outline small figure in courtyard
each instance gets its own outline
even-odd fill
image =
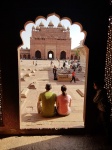
[[[76,61],[77,60],[73,61],[72,65],[72,69],[75,69],[76,71],[77,67],[77,62]]]
[[[80,64],[79,64],[78,68],[78,72],[81,72],[82,70],[82,68]]]
[[[56,106],[55,108],[56,100],[56,94],[50,91],[52,89],[51,84],[46,84],[45,89],[47,90],[44,92],[40,93],[37,104],[37,107],[38,113],[42,114],[42,116],[47,117],[52,117],[56,115]]]
[[[76,75],[75,68],[72,72],[72,78],[70,82],[72,82],[74,79],[74,83],[76,83],[76,78],[75,77]]]
[[[65,68],[65,64],[66,65],[64,60],[63,64],[63,68]]]
[[[54,66],[53,68],[54,80],[57,80],[57,69],[55,65]]]
[[[66,116],[70,114],[71,112],[71,103],[72,99],[71,96],[66,93],[67,89],[67,88],[64,84],[63,86],[62,84],[61,89],[62,94],[58,95],[56,101],[57,113],[62,116]]]
[[[108,99],[107,92],[107,91],[103,86],[103,84],[99,81],[94,81],[93,86],[96,91],[96,93],[93,99],[93,101],[96,105],[97,109],[97,115],[96,113],[97,119],[97,123],[100,129],[103,128],[105,130],[106,134],[109,134],[110,130],[110,117],[111,109],[111,105]]]
[[[37,62],[36,60],[35,66],[37,66]]]
[[[51,67],[53,66],[53,62],[52,59],[50,63]]]
[[[77,69],[80,64],[80,61],[78,59],[77,64]]]
[[[67,59],[65,62],[65,67],[69,66],[68,65]]]
[[[57,59],[59,64],[59,68],[60,66],[60,61],[61,60]]]

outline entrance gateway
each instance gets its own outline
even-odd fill
[[[25,52],[29,53],[30,57],[30,59],[57,59],[67,59],[71,58],[71,41],[70,34],[70,30],[68,27],[67,29],[59,23],[57,27],[54,27],[53,23],[50,20],[50,24],[49,22],[48,27],[45,27],[43,23],[41,22],[39,25],[39,26],[34,27],[33,25],[31,33],[32,32],[30,40],[30,49],[26,48],[26,49],[21,48],[20,53],[20,55],[23,59]],[[25,59],[27,59],[26,57]]]

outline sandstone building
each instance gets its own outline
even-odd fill
[[[54,27],[53,23],[52,24],[51,20],[46,28],[42,22],[36,27],[33,26],[32,29],[32,34],[30,38],[30,49],[25,49],[21,48],[20,53],[20,58],[31,59],[65,59],[69,59],[71,56],[71,45],[70,30],[68,26],[67,29],[60,23],[59,23],[57,27]]]

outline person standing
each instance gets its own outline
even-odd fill
[[[76,75],[75,68],[72,72],[72,79],[70,81],[71,83],[74,79],[74,83],[76,83],[76,78],[75,77]]]
[[[50,63],[51,67],[53,66],[53,62],[52,59]]]
[[[72,99],[71,96],[66,93],[67,89],[68,88],[64,85],[61,86],[61,92],[63,93],[57,96],[56,103],[57,113],[62,116],[66,116],[70,114],[71,112],[71,103]]]
[[[56,100],[56,94],[50,91],[52,89],[51,84],[46,84],[45,89],[47,90],[44,92],[40,93],[37,104],[37,107],[38,113],[42,114],[42,116],[47,117],[52,117],[56,115],[56,106],[55,108]]]
[[[55,65],[54,66],[53,68],[54,80],[57,80],[57,69]]]
[[[66,64],[65,65],[65,60],[63,63],[63,68],[65,68]]]
[[[111,109],[111,105],[108,99],[107,92],[107,91],[103,86],[103,84],[99,81],[94,81],[93,86],[94,90],[95,88],[96,93],[93,98],[93,101],[96,106],[97,110],[97,115],[96,113],[97,118],[96,118],[98,126],[99,126],[99,129],[103,129],[102,128],[105,130],[106,134],[110,135],[109,134],[110,130],[110,117]]]

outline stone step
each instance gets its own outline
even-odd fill
[[[27,98],[27,97],[29,90],[28,88],[24,88],[21,93],[21,98]]]

